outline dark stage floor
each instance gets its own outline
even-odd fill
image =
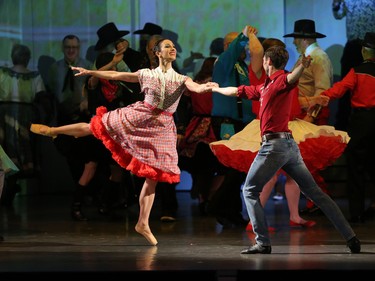
[[[308,271],[317,272],[324,270],[347,273],[359,270],[375,270],[375,220],[353,226],[362,243],[362,254],[350,254],[343,239],[323,215],[311,215],[307,218],[317,220],[317,225],[308,229],[290,229],[288,222],[288,212],[285,199],[279,202],[269,200],[266,208],[270,225],[277,228],[272,235],[272,255],[241,255],[240,251],[252,243],[254,236],[243,228],[223,229],[212,216],[199,216],[197,200],[190,199],[190,192],[178,192],[179,206],[178,218],[176,222],[170,223],[160,222],[158,212],[159,206],[156,201],[152,214],[151,227],[159,242],[158,246],[149,246],[146,240],[134,231],[138,210],[136,204],[121,211],[123,218],[116,220],[111,220],[98,214],[95,206],[86,206],[85,213],[91,219],[86,222],[76,222],[71,220],[69,211],[71,197],[67,195],[21,195],[16,198],[13,209],[1,208],[1,232],[6,240],[0,244],[0,275],[32,273],[61,276],[74,273],[74,278],[86,273],[105,280],[112,273],[132,278],[125,280],[134,280],[138,277],[155,276],[163,276],[163,280],[177,280],[182,277],[186,280],[249,280],[248,276],[253,276],[258,273],[264,273]],[[335,199],[346,214],[346,199]]]

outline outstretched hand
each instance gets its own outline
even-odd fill
[[[129,42],[126,40],[122,38],[120,39],[119,40],[115,42],[115,48],[118,53],[123,53],[127,50],[129,46]]]
[[[301,63],[304,68],[308,68],[310,66],[312,59],[310,55],[307,56],[307,57],[303,54],[302,58]]]
[[[219,87],[219,84],[215,82],[207,82],[205,85],[206,87],[205,91],[212,91],[213,88],[215,88]]]
[[[114,56],[112,61],[116,64],[114,65],[116,65],[123,60],[124,52],[125,51],[117,51]]]
[[[129,43],[128,41],[124,39],[121,39],[116,42],[116,52],[113,58],[113,62],[116,64],[118,64],[122,59],[123,61],[124,52],[128,49],[129,45]]]
[[[74,71],[78,71],[78,73],[75,73],[74,76],[79,76],[90,75],[89,70],[86,69],[81,67],[77,67],[71,66],[71,69]]]
[[[248,26],[247,33],[247,37],[251,38],[250,37],[251,34],[257,35],[258,31],[257,28],[256,28],[252,26]]]
[[[258,31],[255,27],[248,25],[246,25],[243,30],[242,32],[244,36],[245,35],[247,37],[251,36],[250,35],[250,34],[254,34],[257,35]]]
[[[330,100],[331,99],[327,96],[323,95],[320,95],[315,97],[317,99],[315,100],[316,104],[318,104],[323,106],[327,106]]]

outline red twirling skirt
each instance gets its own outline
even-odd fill
[[[293,136],[299,147],[302,156],[307,167],[311,172],[320,171],[333,164],[343,153],[350,138],[346,132],[337,130],[331,126],[318,126],[299,119],[297,119],[289,122],[289,128],[292,132]],[[243,172],[248,172],[251,164],[256,156],[261,144],[260,129],[260,124],[259,119],[255,119],[241,131],[234,135],[228,140],[223,140],[210,143],[210,147],[213,152],[221,163],[226,166],[236,169]]]

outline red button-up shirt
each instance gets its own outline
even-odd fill
[[[284,132],[291,132],[288,128],[288,123],[290,119],[291,108],[293,103],[293,93],[292,89],[298,85],[298,81],[292,84],[288,84],[287,79],[288,72],[283,70],[279,70],[266,79],[265,83],[257,86],[247,86],[243,85],[238,87],[238,97],[261,101],[260,102],[260,108],[259,112],[261,135],[269,133]]]
[[[322,94],[334,99],[342,97],[347,91],[351,91],[351,104],[352,108],[371,108],[375,107],[375,59],[370,59],[372,60],[367,60],[358,66],[351,69],[347,75],[340,81],[335,83],[331,88],[321,93]]]

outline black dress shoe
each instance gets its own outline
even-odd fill
[[[360,253],[361,249],[361,244],[359,240],[355,235],[354,237],[347,241],[347,247],[349,247],[351,253]]]
[[[88,220],[86,216],[83,214],[81,206],[82,206],[82,204],[78,202],[76,202],[72,204],[71,213],[72,218],[77,221],[86,221]]]
[[[232,222],[226,217],[224,216],[217,216],[216,219],[219,224],[223,226],[223,228],[232,228],[233,226]]]
[[[102,215],[106,215],[105,216],[109,215],[109,210],[107,206],[103,204],[101,204],[98,209],[98,213]]]
[[[241,254],[270,254],[271,252],[271,246],[263,246],[259,244],[254,244],[248,248],[241,251]]]

